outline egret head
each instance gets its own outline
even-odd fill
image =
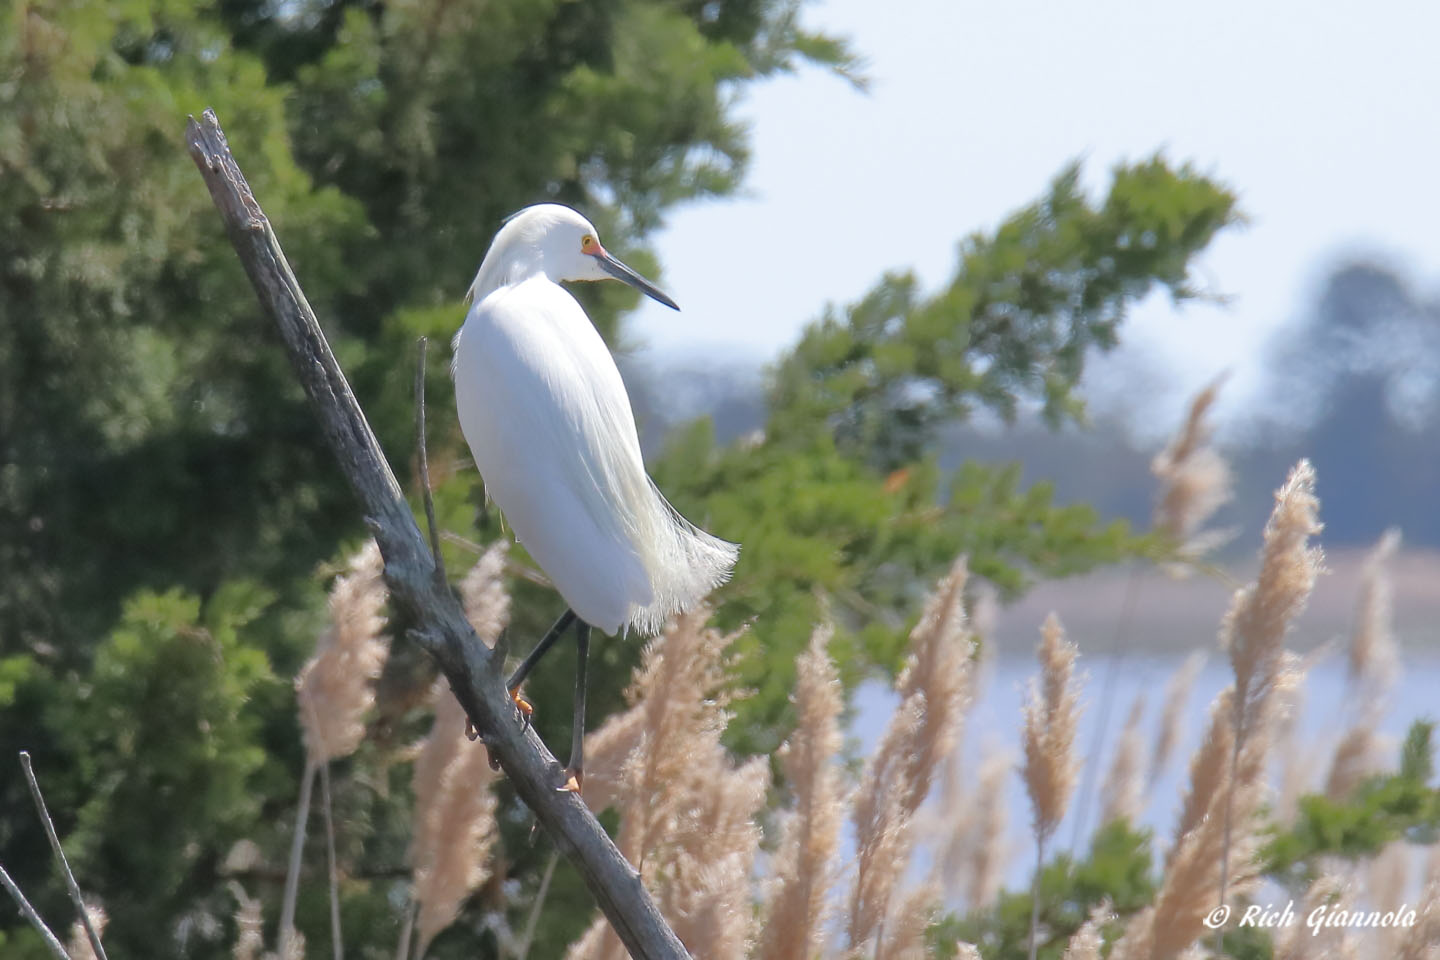
[[[600,242],[596,228],[577,211],[559,204],[537,204],[523,209],[509,218],[496,237],[477,278],[477,288],[491,261],[542,270],[553,281],[590,281],[612,279],[622,280],[659,302],[674,309],[680,309],[670,297],[608,252]],[[477,296],[489,291],[475,290]],[[506,275],[512,271],[501,268]]]

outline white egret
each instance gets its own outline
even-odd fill
[[[564,789],[578,790],[582,777],[586,656],[591,625],[609,634],[630,630],[651,634],[673,615],[690,607],[728,577],[739,548],[696,528],[670,506],[646,473],[628,394],[611,354],[578,302],[559,282],[620,279],[677,311],[675,302],[604,249],[593,225],[575,210],[554,203],[525,208],[508,219],[494,238],[470,290],[472,305],[454,344],[453,368],[460,424],[491,499],[497,504],[517,539],[544,570],[569,607],[510,678],[508,686],[519,707],[529,714],[518,688],[527,674],[570,625],[576,624],[578,656],[572,750]]]

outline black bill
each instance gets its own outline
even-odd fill
[[[678,311],[679,307],[671,298],[652,283],[607,252],[596,256],[600,266],[612,276],[638,289],[658,302]]]

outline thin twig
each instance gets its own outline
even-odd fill
[[[338,889],[338,875],[328,761],[320,763],[320,776],[323,812],[326,834],[327,857],[329,880],[330,917],[334,960],[343,960],[344,952],[340,919]]]
[[[418,902],[411,901],[406,905],[404,919],[396,951],[395,960],[408,960],[413,936],[412,936],[419,907]]]
[[[69,894],[97,959],[107,960],[100,938],[92,923],[80,889],[61,846],[52,820],[49,814],[32,766],[31,756],[28,751],[21,751],[19,757],[31,794],[44,827],[47,837],[64,876]]]
[[[1036,960],[1037,955],[1041,881],[1044,865],[1044,837],[1040,835],[1037,839],[1036,865],[1034,876],[1032,880],[1032,907],[1029,927],[1028,948],[1028,960]]]
[[[549,887],[559,859],[558,852],[552,851],[547,863],[522,935],[522,939],[516,953],[517,960],[526,960],[535,935],[542,909],[547,897]]]
[[[1073,859],[1080,856],[1080,843],[1087,825],[1092,800],[1098,788],[1097,779],[1100,773],[1100,757],[1107,739],[1112,706],[1115,699],[1114,688],[1121,667],[1130,652],[1131,628],[1139,591],[1141,568],[1137,563],[1132,563],[1122,602],[1121,612],[1110,654],[1107,660],[1099,698],[1099,712],[1082,773],[1082,783],[1077,801],[1069,853]]]
[[[226,226],[229,237],[266,313],[274,323],[326,441],[358,499],[385,561],[385,578],[398,613],[416,626],[405,634],[435,660],[493,757],[502,765],[519,799],[528,806],[578,872],[627,950],[637,960],[687,960],[689,955],[667,923],[638,875],[576,793],[556,791],[564,769],[531,728],[522,723],[504,685],[503,665],[475,635],[455,594],[436,580],[432,553],[338,362],[266,216],[234,158],[212,110],[187,124],[186,145]]]
[[[428,471],[425,390],[426,358],[428,338],[423,336],[417,341],[417,362],[414,385],[416,412],[416,441],[422,494],[434,564],[434,571],[438,584],[448,584],[441,548]]]
[[[311,761],[307,752],[307,758],[302,778],[301,789],[282,901],[282,908],[278,938],[278,952],[281,957],[290,957],[289,946],[293,936],[300,867],[303,856],[306,828],[312,796],[313,786],[317,771],[316,764]]]
[[[44,943],[58,960],[71,960],[61,943],[50,930],[5,869],[0,864],[0,881],[17,905],[22,915],[40,934]]]

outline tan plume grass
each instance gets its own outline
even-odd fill
[[[383,611],[386,595],[381,573],[382,565],[378,548],[372,539],[348,561],[346,572],[336,579],[328,599],[330,623],[319,639],[315,653],[302,669],[296,681],[300,720],[310,758],[317,763],[349,755],[358,747],[365,734],[364,716],[374,703],[374,684],[383,669],[389,644],[382,632],[384,625]]]
[[[467,619],[479,638],[487,647],[494,647],[501,633],[509,623],[510,611],[510,596],[504,581],[509,543],[501,538],[487,547],[459,585],[459,592]]]
[[[345,572],[336,578],[328,597],[329,623],[317,641],[315,653],[302,668],[295,681],[300,725],[303,732],[307,754],[281,909],[279,947],[282,957],[290,951],[300,866],[316,771],[334,759],[354,753],[365,736],[365,717],[375,701],[374,687],[388,655],[388,640],[383,636],[385,592],[380,551],[371,539],[347,563]],[[337,900],[334,855],[329,856],[332,904]],[[333,854],[333,844],[327,843],[327,854]]]
[[[1340,739],[1335,748],[1325,785],[1325,795],[1335,801],[1345,801],[1370,776],[1381,771],[1380,755],[1384,748],[1382,740],[1369,724],[1360,724],[1347,731]]]
[[[1061,960],[1101,960],[1103,944],[1103,926],[1111,916],[1110,904],[1103,902],[1094,908],[1084,924],[1071,936],[1062,955]]]
[[[488,876],[488,855],[496,837],[495,798],[491,788],[495,778],[485,751],[469,741],[465,734],[465,712],[448,688],[439,695],[431,731],[417,756],[413,776],[415,807],[410,856],[413,872],[412,898],[419,904],[417,920],[419,943],[417,956],[422,956],[432,939],[455,920],[463,903]]]
[[[846,929],[850,950],[862,951],[879,932],[909,861],[913,842],[913,824],[902,795],[909,785],[903,780],[906,757],[899,752],[908,749],[916,741],[923,723],[924,702],[920,696],[903,700],[893,713],[885,733],[869,761],[851,809],[857,838],[856,869],[846,917]]]
[[[875,960],[925,960],[929,955],[926,933],[937,911],[940,891],[932,886],[924,885],[909,892],[888,918]]]
[[[1386,845],[1363,870],[1365,881],[1361,889],[1370,909],[1383,912],[1395,910],[1406,904],[1407,894],[1410,890],[1410,844],[1401,839]],[[1365,940],[1373,945],[1375,955],[1393,957],[1400,953],[1405,929],[1397,926],[1384,926],[1379,929],[1369,929],[1363,935]]]
[[[262,915],[260,901],[256,898],[250,898],[237,881],[231,881],[228,886],[237,902],[238,908],[234,916],[237,933],[237,937],[232,952],[232,960],[259,960],[263,948]]]
[[[1224,814],[1225,833],[1221,853],[1219,896],[1225,902],[1230,852],[1233,797],[1241,782],[1237,769],[1248,739],[1255,735],[1272,707],[1272,696],[1285,660],[1284,638],[1293,620],[1305,606],[1321,568],[1321,550],[1309,546],[1309,539],[1320,532],[1314,472],[1309,462],[1301,459],[1276,495],[1276,504],[1264,531],[1260,570],[1256,582],[1237,591],[1221,627],[1221,645],[1228,653],[1235,679],[1233,709],[1234,739],[1229,790]]]
[[[1398,529],[1389,529],[1365,558],[1362,570],[1355,625],[1348,650],[1349,679],[1355,696],[1363,705],[1375,706],[1386,697],[1394,683],[1399,669],[1399,659],[1393,631],[1393,594],[1388,565],[1399,549],[1401,538]]]
[[[846,932],[850,950],[860,950],[880,933],[913,850],[913,816],[924,802],[945,757],[954,749],[968,702],[973,642],[965,621],[963,593],[968,573],[962,557],[932,593],[919,623],[911,633],[906,664],[895,684],[901,701],[868,764],[853,801],[851,814],[857,846],[854,882],[848,901]]]
[[[1073,748],[1079,717],[1079,686],[1073,672],[1079,649],[1066,639],[1059,618],[1052,612],[1041,627],[1042,640],[1037,651],[1041,669],[1039,682],[1032,682],[1029,700],[1024,708],[1024,759],[1022,774],[1033,809],[1033,828],[1037,838],[1048,838],[1063,818],[1078,774],[1078,761]]]
[[[1226,687],[1211,704],[1206,731],[1190,762],[1188,784],[1177,823],[1174,841],[1167,859],[1172,859],[1186,836],[1196,829],[1217,807],[1217,798],[1222,796],[1224,787],[1229,778],[1229,768],[1234,746],[1233,706],[1234,694],[1233,688]]]
[[[1440,960],[1440,871],[1435,870],[1432,865],[1429,877],[1416,902],[1416,919],[1400,939],[1396,960]]]
[[[774,881],[765,912],[766,919],[758,955],[761,960],[783,960],[824,954],[826,911],[844,807],[843,789],[837,762],[844,738],[838,722],[843,705],[842,689],[827,649],[833,631],[823,627],[813,632],[808,649],[798,658],[795,694],[792,698],[797,717],[796,730],[782,748],[782,764],[794,803],[783,824],[771,871]]]
[[[1193,398],[1185,421],[1169,445],[1152,460],[1151,469],[1160,486],[1154,517],[1155,526],[1164,533],[1178,546],[1181,556],[1188,560],[1197,559],[1224,542],[1230,535],[1220,531],[1202,531],[1204,523],[1232,497],[1233,483],[1228,463],[1210,443],[1213,431],[1207,418],[1226,378],[1222,375]]]
[[[1079,648],[1066,640],[1058,617],[1052,611],[1042,626],[1038,656],[1041,672],[1038,682],[1032,681],[1029,698],[1024,708],[1023,762],[1022,773],[1033,811],[1032,827],[1036,842],[1036,863],[1032,888],[1032,910],[1029,937],[1029,960],[1036,960],[1039,914],[1039,885],[1044,862],[1046,844],[1063,818],[1077,778],[1079,761],[1073,748],[1079,717],[1079,683],[1073,673]]]
[[[944,838],[935,862],[936,879],[950,900],[963,900],[972,911],[990,907],[999,895],[1012,852],[1009,836],[1009,808],[1006,787],[1014,768],[1013,756],[991,750],[980,764],[974,789],[967,792],[954,789],[942,798],[943,818],[938,829]]]
[[[1345,927],[1318,926],[1313,928],[1304,922],[1298,922],[1277,930],[1273,955],[1274,960],[1347,960],[1358,957],[1358,944]],[[1332,910],[1354,910],[1353,892],[1340,875],[1333,873],[1321,873],[1308,887],[1301,901],[1295,909],[1299,918],[1309,918],[1315,910],[1323,907]]]
[[[1309,547],[1309,538],[1319,531],[1313,469],[1301,460],[1276,496],[1276,505],[1265,531],[1258,581],[1237,591],[1221,627],[1221,642],[1230,659],[1236,682],[1212,703],[1208,731],[1190,764],[1190,783],[1159,891],[1152,905],[1133,916],[1111,953],[1111,960],[1168,960],[1191,948],[1206,931],[1204,917],[1216,902],[1211,891],[1218,889],[1221,902],[1252,887],[1258,880],[1259,817],[1265,798],[1265,771],[1280,721],[1301,676],[1298,659],[1284,650],[1284,635],[1308,597],[1320,569],[1320,552]]]
[[[98,960],[83,923],[78,920],[73,922],[69,932],[69,939],[65,948],[71,960]],[[109,917],[104,909],[97,905],[85,904],[85,912],[97,936],[101,938],[103,947],[103,937]]]
[[[701,608],[679,617],[647,645],[628,696],[632,706],[602,728],[604,748],[620,761],[620,774],[602,793],[621,815],[618,845],[656,895],[658,906],[686,947],[705,956],[737,959],[747,955],[755,940],[751,875],[760,840],[757,818],[769,786],[768,761],[762,757],[737,766],[720,740],[729,721],[726,652],[735,637],[704,627],[710,611]],[[571,960],[624,958],[624,949],[603,919],[598,916],[586,934],[566,951]],[[596,803],[587,778],[587,802]]]
[[[1363,566],[1355,622],[1348,648],[1348,709],[1350,724],[1335,746],[1324,791],[1332,800],[1344,800],[1369,776],[1380,771],[1379,756],[1385,747],[1376,731],[1384,715],[1389,695],[1398,673],[1399,659],[1393,633],[1393,610],[1392,591],[1387,565],[1398,549],[1400,541],[1399,532],[1393,529],[1386,532],[1367,556]]]
[[[1146,777],[1145,762],[1145,746],[1141,725],[1143,720],[1145,704],[1143,694],[1135,699],[1117,743],[1113,759],[1102,789],[1102,825],[1121,819],[1129,823],[1137,823],[1144,811]]]
[[[1262,816],[1267,793],[1265,775],[1273,741],[1277,707],[1271,699],[1257,717],[1257,725],[1237,756],[1232,749],[1226,762],[1213,763],[1214,743],[1224,744],[1234,734],[1208,733],[1191,768],[1193,777],[1210,778],[1210,782],[1192,781],[1180,825],[1189,827],[1180,833],[1168,857],[1162,882],[1147,920],[1132,919],[1122,939],[1126,949],[1113,956],[1167,960],[1178,955],[1207,932],[1204,916],[1216,906],[1215,894],[1223,874],[1227,891],[1239,897],[1259,883]],[[1231,725],[1235,713],[1223,701],[1228,689],[1211,709],[1212,725]],[[1292,665],[1275,681],[1277,690],[1292,682],[1295,672]],[[1205,809],[1197,814],[1201,799],[1208,801]]]
[[[1265,529],[1260,569],[1256,582],[1238,590],[1222,625],[1221,644],[1229,656],[1235,679],[1237,740],[1242,743],[1254,714],[1261,709],[1282,666],[1285,634],[1306,603],[1322,565],[1322,552],[1309,546],[1309,539],[1322,529],[1317,517],[1319,502],[1314,493],[1314,472],[1308,461],[1301,460],[1276,495],[1276,505]]]
[[[1150,760],[1148,786],[1152,787],[1165,770],[1180,740],[1185,719],[1185,712],[1195,684],[1207,659],[1204,651],[1192,651],[1168,681],[1164,696],[1164,706],[1159,729]]]

